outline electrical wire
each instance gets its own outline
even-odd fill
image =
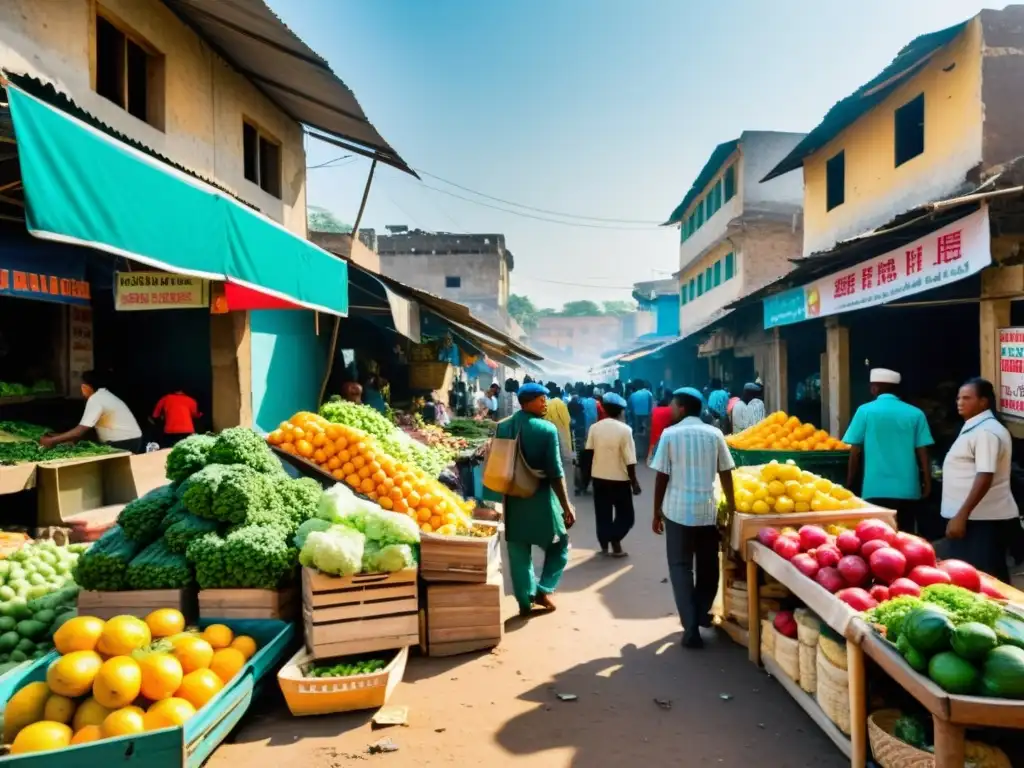
[[[472,194],[488,199],[528,210],[560,217],[581,219],[590,221],[611,223],[651,225],[660,226],[663,222],[650,220],[638,220],[597,217],[556,211],[527,205],[483,193],[461,185],[421,169],[413,169],[422,175],[427,176]]]
[[[561,281],[534,277],[529,275],[517,273],[517,279],[525,279],[529,281],[577,287],[614,290],[633,290],[634,285],[625,286],[594,284],[590,284],[577,282]]]
[[[350,159],[351,163],[356,158],[350,154],[337,157],[320,164],[309,166],[307,166],[307,170],[329,167],[341,167],[350,163],[341,163],[339,166],[332,165],[340,160]]]

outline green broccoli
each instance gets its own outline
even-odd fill
[[[297,564],[297,549],[289,544],[287,535],[278,528],[254,525],[235,526],[223,537],[214,532],[205,534],[193,540],[188,546],[187,557],[195,566],[197,580],[201,589],[224,588],[250,588],[277,589],[292,577]]]
[[[306,521],[316,516],[320,498],[324,494],[319,482],[311,478],[296,479],[283,479],[275,482],[275,490],[280,498],[285,514],[289,517],[296,528]]]
[[[233,427],[224,430],[218,435],[214,444],[209,453],[209,464],[244,465],[258,472],[275,476],[286,475],[280,463],[262,436],[250,429],[242,427]]]
[[[80,556],[76,565],[74,577],[76,583],[83,589],[101,591],[118,591],[125,588],[125,576],[129,563],[141,549],[140,545],[127,538],[119,525],[114,525],[87,551]]]
[[[222,482],[232,475],[251,473],[253,471],[245,467],[210,464],[185,480],[177,490],[178,497],[185,508],[193,514],[207,518],[213,518],[213,509],[215,497]]]
[[[221,480],[217,487],[209,518],[231,524],[239,524],[245,522],[261,522],[267,524],[276,522],[283,514],[279,498],[274,492],[274,484],[270,479],[246,466],[234,466]]]
[[[957,625],[970,622],[978,622],[990,627],[994,626],[1002,611],[1001,606],[985,597],[958,586],[950,584],[933,584],[922,589],[921,598],[925,602],[937,605],[947,610],[953,623]]]
[[[172,553],[164,540],[158,540],[147,547],[132,560],[126,571],[126,583],[132,589],[183,589],[193,584],[193,571],[184,555]]]
[[[208,435],[193,435],[184,439],[173,448],[168,455],[166,465],[166,476],[174,484],[180,483],[204,467],[208,462],[209,453],[216,441],[215,437]]]
[[[164,540],[170,551],[179,554],[185,554],[189,543],[196,538],[206,533],[217,530],[219,526],[217,522],[192,515],[182,509],[182,514],[169,523],[165,520]]]
[[[166,514],[176,501],[174,492],[169,485],[157,488],[129,503],[123,508],[117,520],[127,538],[144,546],[158,538]]]

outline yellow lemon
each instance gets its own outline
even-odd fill
[[[105,719],[101,727],[102,734],[106,738],[141,733],[145,730],[143,710],[136,706],[128,706],[111,712]]]
[[[78,616],[67,621],[54,633],[53,640],[57,652],[63,655],[76,651],[87,650],[91,651],[95,649],[104,627],[104,620],[91,616]]]
[[[754,501],[751,507],[751,512],[755,514],[767,514],[769,511],[769,507],[767,503],[763,500]]]
[[[87,726],[92,725],[98,726],[102,724],[106,717],[110,714],[111,710],[103,706],[93,697],[89,697],[82,702],[78,707],[74,715],[72,722],[73,729],[76,733]]]
[[[253,638],[242,635],[235,637],[230,646],[230,647],[240,651],[247,661],[257,652],[257,645]]]
[[[67,724],[71,722],[76,708],[76,701],[67,697],[54,694],[49,697],[44,708],[43,719],[47,721],[57,722]]]
[[[119,615],[107,621],[97,643],[96,650],[108,657],[129,655],[133,651],[149,645],[152,640],[152,634],[146,623],[137,617],[125,615]]]
[[[777,497],[784,495],[786,492],[786,487],[784,483],[778,480],[774,480],[769,483],[767,489],[770,496]]]
[[[210,645],[215,650],[217,650],[229,647],[234,638],[234,634],[230,628],[222,624],[214,624],[209,626],[203,631],[202,636]]]
[[[28,725],[18,733],[10,749],[10,754],[14,755],[61,749],[69,745],[73,735],[72,730],[66,724],[48,721],[42,721]]]

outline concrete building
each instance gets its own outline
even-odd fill
[[[646,336],[669,337],[678,336],[680,328],[680,288],[677,280],[670,278],[661,280],[638,282],[634,284],[632,295],[638,306],[635,322],[635,333],[638,339],[642,339]]]
[[[620,348],[627,342],[635,338],[633,314],[621,316],[611,315],[589,316],[545,316],[538,318],[536,326],[530,335],[531,343],[537,342],[544,348],[557,351],[551,355],[561,362],[589,368],[599,362],[604,355]]]
[[[389,227],[390,234],[377,236],[377,250],[382,274],[441,297],[463,304],[477,313],[483,321],[504,332],[511,330],[507,309],[511,271],[514,267],[513,253],[506,248],[505,236],[501,234],[470,234],[436,233],[417,230],[408,231],[403,227]]]

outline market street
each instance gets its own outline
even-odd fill
[[[525,626],[516,617],[506,623],[507,635],[496,652],[437,659],[414,658],[389,704],[409,706],[409,727],[370,731],[372,711],[315,718],[292,718],[271,681],[262,706],[249,714],[233,742],[223,744],[208,764],[212,768],[245,765],[290,765],[314,768],[348,765],[350,759],[363,758],[391,766],[531,765],[540,768],[639,765],[716,765],[815,766],[821,768],[844,765],[844,758],[776,682],[746,662],[746,652],[723,635],[701,652],[683,652],[662,550],[663,541],[653,536],[648,523],[654,474],[643,467],[637,525],[625,543],[631,557],[620,561],[595,555],[592,497],[576,498],[578,521],[571,534],[574,544],[554,615],[533,617]],[[400,747],[397,753],[367,757],[367,746],[386,736]],[[515,617],[516,607],[507,582],[504,615]],[[576,694],[576,701],[559,701],[559,694]]]

